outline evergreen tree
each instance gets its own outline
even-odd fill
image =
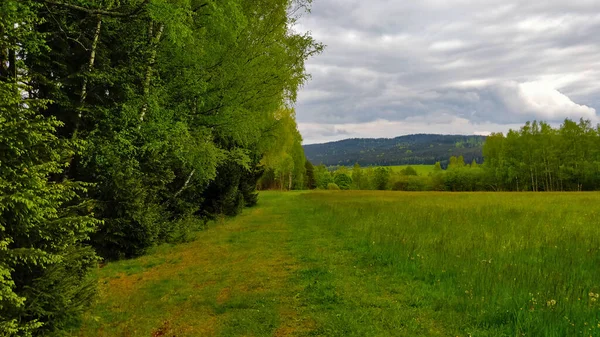
[[[85,185],[62,180],[64,171],[78,144],[56,138],[56,131],[62,124],[52,117],[44,117],[39,112],[50,102],[34,98],[28,86],[30,72],[22,63],[23,57],[40,51],[45,47],[40,35],[35,33],[34,26],[41,22],[35,17],[36,4],[28,1],[5,1],[0,4],[0,28],[3,34],[0,38],[0,55],[9,55],[8,62],[1,65],[0,78],[0,179],[0,336],[36,336],[55,332],[76,320],[79,314],[88,307],[95,290],[95,282],[87,277],[97,261],[95,253],[84,244],[98,223],[87,213],[92,204],[82,202],[77,195],[85,192]]]
[[[386,190],[388,187],[390,175],[390,170],[384,167],[379,167],[375,169],[373,179],[374,189],[379,190]]]
[[[306,179],[306,188],[311,190],[316,188],[317,187],[315,178],[314,167],[310,161],[306,159],[305,163]]]

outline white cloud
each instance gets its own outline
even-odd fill
[[[435,42],[430,45],[429,49],[435,51],[451,51],[460,49],[468,45],[467,44],[467,43],[461,40],[459,40],[453,39],[455,40],[439,41]]]
[[[574,103],[571,99],[557,90],[548,83],[540,82],[527,82],[522,84],[513,83],[505,84],[499,91],[501,97],[505,102],[508,112],[514,114],[534,117],[538,119],[555,121],[566,118],[578,119],[580,118],[593,119],[597,116],[595,109],[587,106]]]
[[[519,85],[521,96],[529,109],[539,117],[554,120],[558,118],[594,118],[596,115],[596,109],[587,106],[574,103],[571,99],[546,83],[540,82],[527,82]]]

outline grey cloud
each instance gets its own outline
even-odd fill
[[[312,31],[315,37],[328,46],[323,55],[310,60],[307,67],[314,77],[300,93],[297,108],[298,121],[306,125],[328,126],[384,121],[410,123],[415,117],[427,117],[433,124],[440,115],[463,119],[472,124],[461,124],[462,129],[484,123],[502,125],[517,124],[533,118],[556,122],[567,117],[576,118],[580,116],[596,120],[596,112],[600,107],[600,8],[597,0],[502,1],[498,0],[432,0],[410,1],[376,0],[315,0],[311,14],[301,19],[298,29]],[[418,132],[430,132],[423,121]]]

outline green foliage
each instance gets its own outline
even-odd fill
[[[46,117],[41,113],[52,101],[34,98],[28,93],[34,88],[24,85],[31,81],[29,69],[24,65],[23,58],[28,55],[38,55],[44,48],[42,37],[34,28],[44,21],[36,16],[37,4],[30,1],[8,1],[0,3],[0,127],[0,255],[0,336],[35,336],[52,334],[73,323],[89,305],[95,292],[95,281],[89,279],[89,273],[97,263],[96,254],[84,244],[99,222],[88,213],[93,204],[82,199],[89,185],[73,182],[62,178],[68,165],[76,150],[83,143],[70,141],[56,137],[57,129],[63,125],[53,117]]]
[[[358,163],[355,163],[352,170],[352,178],[353,184],[355,189],[361,190],[362,189],[366,189],[368,185],[367,177],[365,175],[363,171]]]
[[[597,147],[600,142],[599,128],[593,128],[590,121],[581,120],[577,123],[568,119],[556,130],[546,123],[540,122],[527,123],[518,131],[512,130],[505,135],[499,134],[494,134],[489,137],[484,146],[485,161],[484,165],[489,177],[489,185],[495,190],[538,191],[587,190],[596,190],[600,188],[600,176],[597,171],[600,166],[600,152]]]
[[[430,179],[422,177],[411,175],[403,175],[396,179],[392,185],[392,190],[399,191],[426,191],[432,189]]]
[[[386,190],[388,187],[390,176],[390,170],[384,167],[378,167],[374,170],[373,181],[373,185],[374,189],[379,190]]]
[[[239,213],[242,207],[256,204],[255,182],[264,170],[273,180],[264,184],[284,189],[300,189],[304,187],[304,156],[292,106],[299,86],[308,78],[304,68],[304,60],[323,48],[307,34],[298,34],[290,29],[296,19],[287,12],[293,2],[286,0],[272,0],[253,2],[234,0],[200,3],[185,1],[127,1],[82,4],[80,9],[51,2],[35,14],[45,23],[35,28],[53,39],[47,39],[48,53],[24,55],[23,60],[36,75],[32,84],[42,97],[54,101],[43,113],[57,118],[65,124],[59,135],[66,139],[84,139],[87,145],[81,155],[74,158],[72,167],[66,172],[69,178],[96,183],[89,193],[97,201],[95,210],[98,217],[106,220],[92,240],[103,256],[111,258],[129,257],[141,254],[154,245],[173,239],[188,230],[179,227],[183,220],[194,215],[211,218],[220,213],[231,215]],[[111,12],[98,17],[96,10]]]
[[[348,190],[351,188],[353,181],[351,177],[344,173],[336,173],[335,177],[334,178],[334,183],[342,190]]]
[[[417,176],[418,174],[416,170],[412,167],[411,166],[407,166],[406,168],[401,171],[401,174],[407,176]]]
[[[88,278],[88,273],[95,266],[97,259],[95,253],[83,244],[98,224],[87,212],[91,204],[80,200],[78,196],[86,191],[85,185],[64,181],[49,180],[61,175],[69,157],[73,156],[73,144],[55,137],[55,129],[61,125],[55,119],[41,116],[36,110],[43,108],[45,102],[32,99],[22,99],[20,93],[23,87],[2,81],[0,85],[0,148],[2,152],[0,168],[0,333],[4,336],[27,336],[48,333],[63,328],[87,308],[96,286]]]
[[[295,117],[295,113],[293,109],[279,109],[276,114],[272,126],[269,130],[268,134],[270,141],[262,143],[267,149],[261,161],[262,166],[267,173],[259,180],[259,188],[262,189],[300,190],[304,188],[306,171],[306,159],[304,155],[304,151],[301,144],[302,138],[297,128]]]
[[[315,179],[317,187],[323,189],[327,189],[327,185],[330,183],[333,183],[333,179],[332,175],[329,170],[325,166],[321,164],[321,165],[315,167],[314,174],[315,172]]]
[[[327,190],[340,190],[340,188],[337,184],[333,183],[328,183],[327,186]]]
[[[310,190],[315,189],[317,186],[316,180],[315,178],[314,167],[312,163],[306,159],[305,164],[305,170],[306,174],[305,183],[305,187]]]
[[[450,170],[463,168],[465,166],[465,162],[463,156],[459,156],[459,157],[452,156],[449,160],[448,169]]]

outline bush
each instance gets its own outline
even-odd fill
[[[342,173],[336,175],[334,181],[336,185],[338,185],[341,190],[349,190],[351,186],[353,181],[351,177],[346,174]]]
[[[407,189],[408,182],[406,179],[402,179],[397,181],[392,184],[392,190],[395,191],[406,191]]]
[[[423,176],[400,176],[398,180],[392,184],[392,190],[399,191],[423,191],[432,190],[433,187],[431,178]]]
[[[401,174],[407,176],[418,176],[418,174],[414,168],[410,166],[407,166],[407,167],[402,170],[401,169]]]
[[[329,183],[327,186],[327,189],[330,190],[340,190],[340,188],[337,184],[333,183]]]

